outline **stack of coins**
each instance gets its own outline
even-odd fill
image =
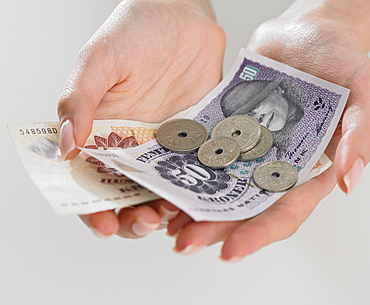
[[[227,118],[217,124],[212,131],[209,141],[207,130],[202,124],[194,120],[188,119],[177,119],[166,122],[158,129],[157,136],[158,143],[163,147],[177,153],[189,153],[198,150],[198,158],[201,163],[206,166],[215,169],[221,169],[231,165],[234,161],[249,161],[257,159],[263,156],[269,152],[273,144],[273,136],[269,129],[259,124],[254,118],[244,115],[235,115]],[[273,192],[287,190],[296,183],[298,176],[296,169],[287,162],[279,161],[272,161],[261,164],[255,171],[254,176],[255,183],[262,188]]]
[[[235,115],[227,118],[217,124],[212,131],[211,135],[211,139],[204,143],[200,148],[198,154],[199,161],[204,165],[212,168],[219,169],[228,166],[237,160],[244,161],[249,161],[257,159],[269,152],[273,144],[273,137],[271,132],[265,127],[259,124],[254,118],[244,115]]]

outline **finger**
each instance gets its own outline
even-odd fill
[[[152,201],[151,203],[147,203],[147,205],[154,209],[158,214],[160,218],[160,226],[157,228],[158,230],[166,228],[170,221],[172,220],[179,214],[180,210],[175,206],[170,203],[164,199],[160,199]]]
[[[119,226],[118,235],[125,238],[130,238],[134,239],[143,237],[147,235],[157,229],[160,224],[160,216],[154,209],[147,205],[143,204],[136,207],[123,208],[118,214]]]
[[[183,212],[179,212],[179,213],[174,219],[170,221],[167,227],[167,234],[170,236],[175,236],[187,225],[194,222],[192,218],[185,213]]]
[[[105,211],[91,214],[87,215],[78,215],[81,219],[87,226],[91,228],[94,233],[99,237],[108,237],[113,235],[118,232],[119,224],[117,216],[114,211],[110,210],[111,211]]]
[[[91,131],[92,124],[94,117],[94,111],[97,106],[107,91],[113,84],[108,72],[109,68],[102,49],[97,46],[92,46],[88,44],[80,53],[75,67],[68,80],[65,88],[62,93],[58,106],[58,114],[61,122],[60,141],[60,146],[63,159],[70,159],[79,153],[75,146],[83,146]]]
[[[300,226],[309,216],[320,201],[323,198],[331,192],[335,185],[334,169],[330,168],[322,174],[316,177],[296,188],[290,191],[269,208],[258,216],[246,221],[235,229],[226,239],[222,249],[221,258],[226,261],[237,261],[246,256],[273,242],[288,238],[297,231]]]
[[[183,227],[178,234],[174,250],[182,254],[193,254],[199,251],[208,246],[221,241],[225,239],[236,227],[240,225],[240,221],[232,221],[228,222],[192,222]]]
[[[361,178],[364,167],[370,160],[370,139],[369,135],[370,125],[370,93],[367,86],[370,82],[370,66],[369,61],[367,58],[365,63],[363,69],[352,77],[348,86],[351,90],[347,108],[343,116],[342,123],[342,139],[340,140],[334,162],[336,171],[337,180],[340,187],[347,194],[351,192],[357,185]]]

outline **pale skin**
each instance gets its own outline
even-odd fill
[[[366,0],[298,0],[279,17],[265,23],[258,28],[247,46],[250,50],[350,89],[351,93],[342,119],[326,152],[334,162],[334,166],[319,176],[289,192],[263,213],[251,219],[237,222],[196,222],[165,200],[159,200],[133,208],[122,209],[117,215],[113,210],[82,216],[83,221],[99,236],[110,236],[115,234],[127,238],[140,238],[159,228],[167,227],[168,234],[176,238],[175,250],[184,254],[194,253],[205,247],[218,242],[223,242],[220,257],[226,261],[237,261],[267,245],[291,236],[309,216],[321,200],[331,192],[336,183],[346,193],[353,191],[360,179],[364,167],[370,160],[370,139],[367,132],[370,128],[370,94],[368,87],[370,80],[370,62],[366,53],[370,51],[370,2]],[[64,157],[69,160],[78,153],[74,146],[82,146],[90,132],[92,120],[114,118],[158,122],[196,103],[220,81],[222,61],[225,45],[225,34],[216,23],[209,2],[202,0],[155,0],[122,1],[111,16],[81,51],[75,67],[67,83],[58,107],[59,116],[62,123],[61,146]]]

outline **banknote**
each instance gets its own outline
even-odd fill
[[[263,162],[274,160],[281,160],[292,164],[298,171],[298,185],[307,179],[309,172],[317,165],[337,126],[349,94],[349,90],[297,70],[259,55],[242,50],[236,62],[223,81],[192,109],[186,116],[203,124],[210,133],[216,124],[226,118],[235,115],[249,115],[273,132],[274,141],[273,148],[264,156],[256,160],[247,162],[239,161],[224,169],[212,169],[202,165],[198,160],[197,153],[178,154],[162,148],[155,139],[136,147],[115,151],[111,150],[99,151],[82,147],[84,152],[106,164],[179,207],[197,221],[221,221],[246,219],[263,212],[287,192],[269,192],[256,186],[253,180],[254,169]]]
[[[8,128],[14,144],[19,155],[30,177],[50,204],[55,212],[60,215],[77,214],[85,214],[124,207],[157,199],[157,195],[125,176],[120,172],[93,157],[81,153],[71,161],[63,161],[60,154],[59,141],[60,122],[42,122],[40,123],[9,123]],[[92,132],[84,147],[94,150],[122,149],[139,145],[153,139],[159,124],[151,124],[133,121],[113,120],[96,120],[93,126]],[[178,116],[184,116],[181,112]]]

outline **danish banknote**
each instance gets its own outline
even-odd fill
[[[76,214],[86,214],[129,206],[160,198],[157,195],[128,178],[118,171],[95,158],[85,154],[80,154],[71,161],[62,161],[60,152],[59,141],[60,122],[41,122],[39,123],[8,123],[8,129],[16,149],[28,174],[57,214],[61,215]],[[123,149],[140,145],[153,139],[159,124],[152,124],[134,121],[116,120],[98,120],[94,122],[91,134],[84,147],[98,151]],[[182,112],[173,117],[183,117],[185,112]]]

